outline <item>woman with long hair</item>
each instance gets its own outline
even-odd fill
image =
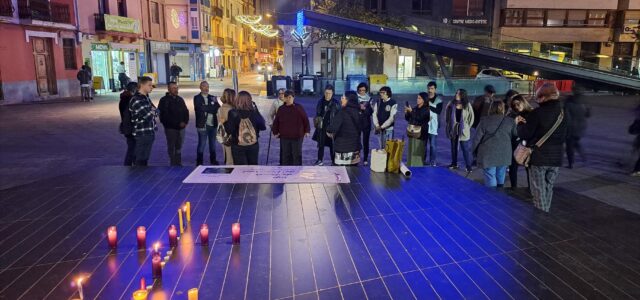
[[[233,103],[236,96],[235,90],[226,88],[224,91],[220,99],[222,103],[222,105],[218,111],[217,117],[218,119],[218,124],[224,124],[228,120],[228,116],[229,112],[234,108]],[[223,145],[224,153],[224,159],[225,165],[232,165],[234,164],[230,145]],[[225,127],[223,127],[218,130],[218,135],[225,134],[220,130]]]
[[[510,102],[510,106],[509,111],[507,115],[514,119],[520,116],[524,117],[526,119],[528,115],[533,109],[529,103],[524,97],[523,95],[515,95]],[[519,165],[512,156],[512,161],[509,167],[509,174],[511,186],[512,189],[517,188],[518,184],[518,173]],[[524,141],[516,135],[512,139],[512,152],[517,148],[518,144]],[[527,167],[524,168],[527,174],[527,186],[529,186],[529,171]]]
[[[413,108],[409,106],[405,106],[405,118],[409,125],[407,134],[410,135],[411,133],[409,129],[416,128],[420,128],[420,133],[415,136],[409,136],[409,147],[408,145],[409,152],[407,156],[407,166],[423,166],[423,161],[425,149],[425,141],[427,140],[429,128],[430,114],[429,106],[427,103],[429,96],[427,92],[420,92],[417,97],[417,105]]]
[[[359,117],[360,111],[360,107],[357,93],[353,91],[347,91],[341,98],[341,108],[327,129],[328,136],[332,138],[334,142],[334,146],[335,156],[334,161],[336,165],[347,166],[356,166],[360,161],[361,139],[361,125]]]
[[[259,147],[258,139],[260,131],[266,130],[266,125],[264,119],[258,110],[249,93],[245,91],[240,91],[235,100],[235,108],[229,111],[227,120],[224,124],[225,130],[231,137],[231,149],[233,160],[235,165],[258,165]]]
[[[465,161],[466,169],[467,173],[472,172],[471,158],[470,156],[468,143],[471,137],[471,128],[474,122],[474,112],[472,107],[468,100],[467,91],[463,89],[458,89],[453,100],[447,104],[445,112],[445,129],[447,136],[451,142],[452,162],[448,169],[458,169],[458,148],[462,150],[463,157]]]

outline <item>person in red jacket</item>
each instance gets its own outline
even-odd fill
[[[290,90],[285,92],[284,99],[284,104],[278,110],[272,126],[272,132],[275,137],[280,139],[281,153],[281,158],[280,165],[285,166],[302,166],[302,146],[304,138],[309,136],[310,130],[310,125],[307,114],[302,106],[294,102],[294,92]]]

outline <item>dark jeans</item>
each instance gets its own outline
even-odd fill
[[[147,166],[150,155],[155,137],[155,135],[142,135],[135,137],[135,161],[136,159],[135,166]]]
[[[472,166],[471,165],[471,160],[469,151],[468,146],[469,141],[459,141],[459,137],[452,138],[451,141],[452,164],[457,166],[458,158],[458,148],[461,148],[463,157],[464,159],[467,170],[470,170]]]
[[[232,145],[231,148],[234,165],[258,165],[259,145],[258,143],[250,146],[246,146]]]
[[[167,147],[170,160],[170,166],[181,166],[181,154],[182,146],[184,142],[185,134],[185,130],[183,129],[179,130],[167,128],[165,128],[165,131],[167,143]]]
[[[299,139],[280,139],[281,156],[281,160],[280,165],[285,166],[302,166],[302,147],[303,139],[301,138]]]
[[[437,151],[437,137],[439,136],[432,134],[427,134],[427,138],[425,141],[425,149],[423,161],[427,162],[427,153],[429,153],[429,158],[428,163],[431,164],[436,163]]]
[[[127,135],[125,136],[127,145],[127,149],[124,160],[124,166],[133,166],[135,161],[136,140],[133,135]]]
[[[210,160],[212,164],[217,164],[216,155],[216,132],[217,128],[214,126],[210,126],[206,125],[205,128],[197,128],[198,138],[197,155],[202,156],[208,141],[209,148]]]
[[[566,152],[569,165],[569,166],[573,166],[573,165],[575,161],[575,153],[576,151],[580,154],[584,161],[585,157],[585,156],[581,146],[580,141],[581,137],[568,137],[566,143]]]
[[[367,128],[367,129],[362,130],[362,134],[363,154],[363,158],[365,162],[368,162],[369,158],[370,150],[370,140],[371,128]]]
[[[511,186],[512,188],[516,188],[518,185],[518,170],[520,165],[515,162],[515,160],[512,160],[512,164],[509,167],[509,174]],[[529,176],[529,169],[525,167],[525,169],[527,176],[527,186],[530,191]]]

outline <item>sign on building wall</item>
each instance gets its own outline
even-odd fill
[[[109,51],[109,45],[107,44],[96,43],[92,43],[91,46],[91,50],[94,51]]]
[[[152,54],[153,53],[168,53],[171,51],[171,47],[170,43],[166,42],[160,42],[150,41],[150,46]]]
[[[139,20],[124,17],[116,16],[105,14],[104,16],[105,26],[105,30],[109,31],[113,31],[129,33],[140,33],[140,24]]]

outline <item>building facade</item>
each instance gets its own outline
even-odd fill
[[[76,7],[73,0],[0,0],[0,36],[2,40],[0,44],[0,103],[5,104],[50,100],[62,98],[75,97],[80,96],[80,86],[77,80],[76,75],[81,64],[81,53],[78,45],[77,24],[75,16]]]

